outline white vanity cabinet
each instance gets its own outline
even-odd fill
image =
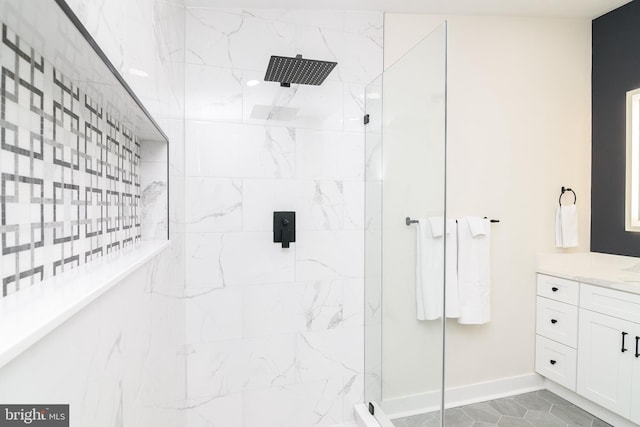
[[[637,293],[632,291],[627,292],[604,286],[598,286],[542,274],[537,275],[536,362],[536,372],[610,411],[640,425],[640,284]]]
[[[576,367],[578,315],[578,285],[574,282],[568,280],[545,275],[538,275],[537,282],[536,337],[536,349],[535,368],[538,373],[573,391],[576,391]]]
[[[618,414],[640,424],[640,295],[628,293],[581,283],[579,322],[577,393]]]

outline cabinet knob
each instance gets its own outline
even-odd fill
[[[550,364],[553,365],[554,365],[558,362],[555,360],[550,360]]]
[[[555,324],[559,321],[555,319],[551,319],[551,323],[554,324]]]
[[[559,289],[557,287],[553,287],[551,288],[553,292],[557,292]]]

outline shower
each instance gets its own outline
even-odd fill
[[[303,59],[301,54],[294,57],[271,56],[264,79],[266,81],[270,81],[279,82],[282,87],[290,87],[291,84],[321,85],[338,63],[336,62],[317,60]]]

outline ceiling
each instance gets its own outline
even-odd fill
[[[185,0],[187,6],[199,6],[235,8],[304,9],[363,10],[377,10],[400,13],[439,14],[486,15],[545,16],[588,18],[595,18],[631,1],[629,0]]]

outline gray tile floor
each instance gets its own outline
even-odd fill
[[[548,390],[533,392],[445,410],[445,427],[489,427],[493,426],[510,427],[612,427],[606,423]],[[439,414],[435,412],[391,420],[395,427],[439,427]]]

